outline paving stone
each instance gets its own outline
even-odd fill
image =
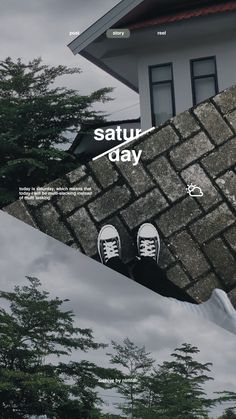
[[[190,139],[186,141],[180,145],[170,152],[170,157],[172,161],[177,169],[182,169],[190,163],[194,161],[208,152],[214,148],[214,147],[206,135],[202,132],[201,132]]]
[[[7,209],[2,209],[10,215],[28,224],[33,227],[37,228],[37,227],[34,221],[27,208],[24,204],[23,202],[18,200],[7,207]]]
[[[106,192],[101,196],[96,199],[89,205],[89,211],[93,216],[95,220],[99,222],[111,215],[120,209],[128,203],[130,199],[130,193],[128,189],[124,186],[115,186],[114,188]]]
[[[197,132],[200,128],[200,127],[196,120],[189,112],[190,111],[186,111],[182,113],[173,118],[173,123],[180,133],[183,139],[185,139],[191,135]]]
[[[168,197],[173,202],[181,197],[186,194],[186,189],[184,184],[180,178],[171,166],[167,159],[163,156],[155,160],[148,167],[148,168],[154,177],[156,181],[163,191]]]
[[[172,146],[176,144],[179,140],[177,135],[171,126],[167,126],[153,134],[150,134],[147,139],[146,139],[133,149],[143,150],[142,151],[141,159],[145,161],[148,160],[153,159],[160,154],[167,150]]]
[[[190,281],[188,277],[181,267],[179,266],[181,265],[176,264],[176,265],[169,269],[167,272],[168,279],[181,288],[185,288],[188,284],[189,286]]]
[[[45,185],[47,187],[56,188],[60,187],[67,186],[67,183],[65,179],[63,178],[59,178]],[[44,187],[43,185],[42,187]]]
[[[229,251],[227,247],[223,241],[219,237],[205,246],[205,251],[207,255],[215,269],[218,275],[227,287],[228,286],[236,285],[236,261],[232,254]]]
[[[232,213],[225,203],[216,208],[215,210],[209,213],[196,222],[191,226],[191,230],[197,240],[201,243],[205,242],[214,236],[220,233],[225,229],[234,223],[235,219],[234,215]]]
[[[60,218],[60,214],[56,210],[51,204],[46,204],[41,207],[35,210],[35,214],[37,222],[39,226],[40,230],[56,239],[62,241],[60,242],[65,243],[72,239],[72,238],[66,227],[63,222]]]
[[[192,278],[196,278],[209,270],[209,265],[201,250],[200,249],[191,237],[186,231],[184,231],[174,236],[171,241],[172,247],[178,259],[180,259],[184,266],[190,274]]]
[[[136,166],[133,166],[132,163],[124,162],[119,162],[117,165],[122,172],[122,174],[126,179],[137,196],[151,189],[154,185],[150,177],[146,172],[143,167],[140,163]]]
[[[82,250],[80,246],[75,242],[73,242],[67,245],[71,246],[70,247],[81,252],[82,252]]]
[[[224,235],[231,248],[236,252],[236,225],[235,225],[229,229]]]
[[[94,256],[97,252],[97,240],[98,232],[96,227],[92,221],[88,213],[85,208],[81,208],[68,218],[68,221],[74,232],[79,242],[82,246],[85,252],[89,256]]]
[[[66,175],[66,177],[68,180],[70,184],[71,184],[75,183],[79,181],[84,177],[86,176],[86,167],[84,166],[80,166],[80,167],[70,172]]]
[[[236,164],[236,137],[224,144],[218,149],[213,152],[208,156],[204,158],[203,157],[202,163],[208,172],[214,177],[216,177],[219,173],[224,171],[231,167],[231,166]]]
[[[61,187],[66,187],[68,186],[66,180],[62,178],[58,179],[57,179],[45,185],[41,186],[38,187],[41,188],[51,188],[55,189]],[[31,208],[37,207],[46,202],[48,202],[44,199],[37,199],[33,200],[26,200],[28,207],[33,207]]]
[[[195,200],[189,197],[178,203],[173,206],[167,211],[159,217],[155,219],[156,224],[160,229],[166,238],[172,234],[188,224],[189,222],[194,220],[198,216],[201,214],[201,210]]]
[[[234,131],[236,131],[236,110],[226,115],[226,118],[230,124]]]
[[[229,138],[233,136],[233,133],[213,104],[209,102],[206,102],[199,105],[194,111],[195,114],[199,119],[204,126],[210,136],[216,144],[220,144],[225,141]]]
[[[100,158],[88,164],[90,167],[103,188],[106,188],[112,184],[115,183],[118,178],[118,174],[117,172],[108,159],[109,158]]]
[[[161,211],[168,206],[167,202],[159,190],[155,189],[144,196],[140,198],[133,203],[126,209],[120,213],[131,230],[132,229],[137,226],[143,222],[147,222],[149,220]]]
[[[203,196],[197,198],[198,202],[202,204],[202,205],[206,210],[221,201],[221,197],[220,195],[205,172],[198,163],[190,166],[181,173],[181,175],[185,181],[187,185],[193,184],[202,188]]]
[[[209,299],[212,293],[212,292],[215,288],[219,288],[222,289],[221,283],[214,273],[209,273],[209,274],[202,278],[197,282],[190,288],[189,288],[187,292],[198,302],[203,302]]]
[[[57,187],[80,185],[88,179],[95,184],[94,194],[84,201],[66,198],[58,207],[54,196],[50,203],[37,201],[32,205],[25,202],[15,203],[4,210],[32,225],[35,221],[39,229],[64,243],[97,259],[97,235],[101,226],[108,222],[116,226],[121,235],[123,254],[123,260],[130,264],[136,252],[136,238],[137,228],[141,223],[150,221],[156,223],[161,234],[161,249],[159,263],[174,283],[192,293],[193,297],[205,301],[216,286],[224,288],[235,302],[236,307],[235,254],[236,250],[235,193],[236,138],[229,137],[236,128],[236,86],[217,96],[212,105],[212,99],[171,119],[168,125],[161,126],[132,143],[129,147],[143,151],[140,164],[136,167],[126,163],[112,164],[106,156],[79,168],[49,184]],[[202,187],[204,194],[200,199],[188,197],[185,184],[193,183]]]
[[[227,172],[219,178],[216,181],[219,186],[224,194],[227,198],[232,204],[236,209],[236,175],[234,172],[230,171]]]
[[[218,105],[222,112],[224,114],[228,113],[236,108],[236,86],[234,86],[222,92],[213,98],[213,101]]]
[[[91,188],[91,193],[89,189],[86,193],[86,189],[84,192],[87,194],[83,194],[82,190],[81,195],[77,192],[75,196],[64,196],[57,198],[57,204],[61,209],[65,213],[66,213],[70,212],[83,205],[87,202],[96,197],[100,190],[91,177],[88,177],[73,185],[73,187],[85,189],[83,188]]]

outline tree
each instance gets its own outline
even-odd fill
[[[103,120],[101,113],[95,111],[92,107],[96,102],[104,102],[110,99],[106,96],[112,89],[104,88],[96,91],[89,95],[80,95],[77,91],[63,87],[55,87],[54,82],[59,76],[78,74],[82,71],[78,68],[68,68],[61,65],[54,67],[42,64],[41,58],[34,59],[26,64],[19,59],[15,62],[9,57],[0,62],[0,207],[8,204],[18,198],[18,187],[40,186],[79,166],[75,158],[68,153],[58,148],[69,142],[68,137],[77,132],[83,121],[98,120]]]
[[[130,417],[135,417],[135,410],[138,399],[143,391],[143,381],[150,371],[155,361],[150,357],[150,353],[146,352],[144,345],[141,349],[137,346],[126,337],[121,345],[113,341],[112,342],[112,347],[115,353],[109,353],[111,365],[112,363],[122,368],[120,381],[118,380],[115,385],[119,393],[126,398],[126,402],[123,404],[118,405],[124,413]]]
[[[142,399],[140,409],[144,416],[151,419],[156,417],[166,419],[181,419],[208,418],[208,409],[216,404],[216,400],[207,398],[203,386],[207,381],[212,379],[209,375],[211,363],[201,364],[192,357],[200,351],[195,347],[185,343],[181,347],[176,349],[171,355],[173,360],[164,362],[154,372],[146,386],[149,391],[149,401],[147,404],[147,397]]]
[[[209,411],[215,405],[230,401],[236,400],[236,396],[234,392],[224,391],[217,393],[221,395],[214,398],[207,397],[204,388],[205,383],[213,378],[209,376],[211,363],[200,363],[194,358],[199,352],[198,348],[189,344],[184,343],[171,354],[172,360],[163,362],[146,381],[145,386],[146,389],[139,401],[139,407],[137,418],[153,419],[157,418],[164,419],[183,419],[209,419]]]
[[[234,408],[229,408],[227,409],[226,409],[223,415],[218,418],[220,419],[236,419],[236,415],[235,410]]]
[[[99,384],[99,378],[112,376],[112,370],[101,368],[88,361],[75,362],[71,360],[64,362],[60,362],[61,356],[70,357],[73,350],[85,352],[91,349],[102,348],[106,345],[94,342],[92,331],[74,326],[74,314],[70,311],[62,311],[62,304],[67,301],[56,298],[50,299],[48,292],[40,290],[40,280],[28,277],[29,283],[22,287],[16,286],[13,292],[0,292],[0,298],[6,301],[8,309],[0,308],[0,410],[2,419],[13,419],[27,418],[31,415],[47,415],[48,418],[67,419],[79,418],[83,419],[98,418],[98,410],[95,406],[100,400],[95,389]]]

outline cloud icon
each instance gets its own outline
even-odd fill
[[[189,185],[188,184],[186,189],[188,194],[192,197],[202,197],[203,195],[202,189],[199,186],[192,184]]]

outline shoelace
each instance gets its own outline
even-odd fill
[[[155,257],[156,255],[156,251],[155,240],[153,239],[142,239],[140,245],[140,256],[144,256]]]
[[[110,258],[119,256],[119,250],[117,245],[117,241],[116,240],[112,240],[108,241],[104,240],[103,245],[103,249],[105,260],[106,263]]]

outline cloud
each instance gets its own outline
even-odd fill
[[[194,317],[186,313],[182,308],[127,278],[120,275],[89,258],[23,223],[5,213],[0,212],[0,267],[1,289],[12,289],[15,284],[25,284],[25,275],[36,276],[40,279],[43,285],[52,295],[71,299],[64,308],[72,309],[76,315],[75,320],[82,327],[89,327],[93,329],[96,341],[109,343],[111,339],[121,342],[126,335],[139,346],[145,345],[147,350],[151,351],[158,364],[168,358],[172,350],[186,341],[200,348],[199,361],[204,362],[213,362],[212,375],[216,380],[207,384],[207,391],[211,393],[218,390],[225,389],[234,390],[235,386],[236,367],[235,358],[235,336],[213,324]],[[88,353],[85,357],[102,365],[107,365],[107,358],[103,350]],[[80,360],[81,356],[74,353],[73,358]]]

